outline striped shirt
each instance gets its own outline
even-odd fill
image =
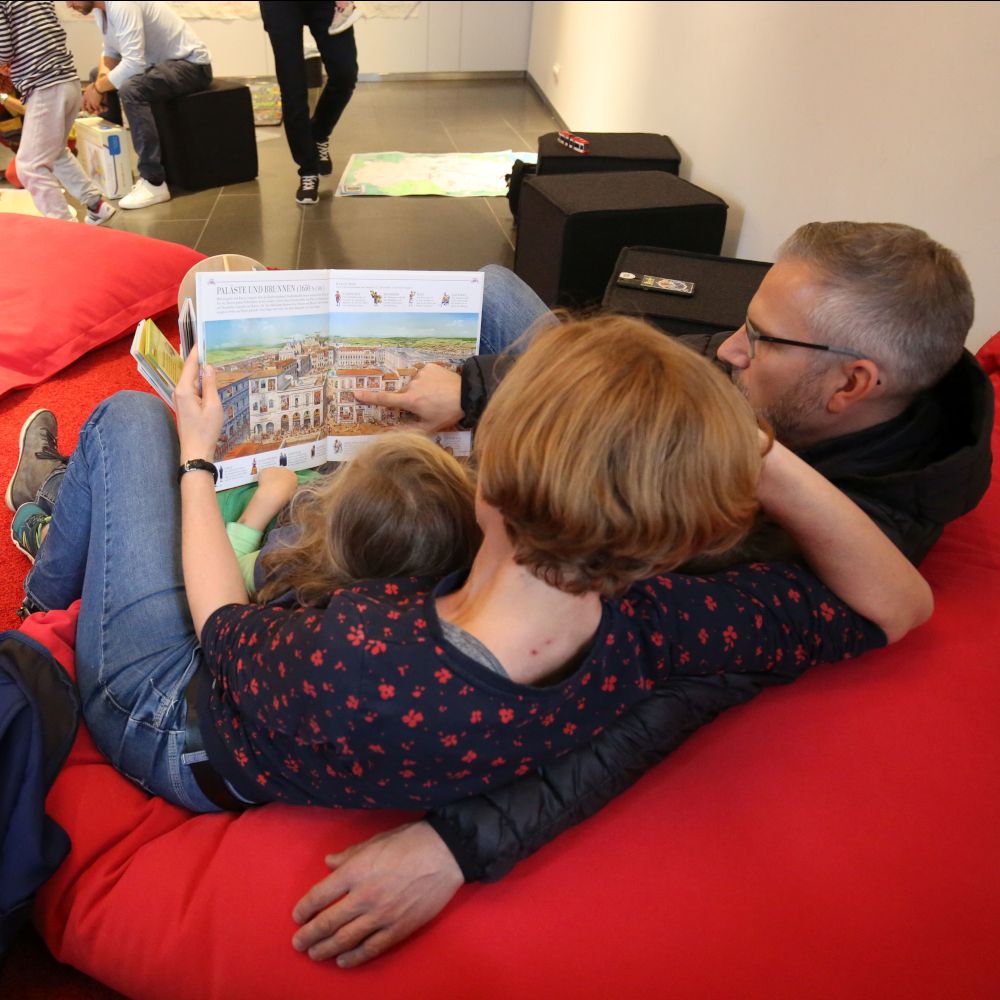
[[[0,65],[10,65],[9,74],[24,101],[29,99],[33,91],[65,81],[77,81],[78,77],[73,58],[68,49],[66,35],[56,15],[54,0],[33,0],[33,2],[0,2]]]

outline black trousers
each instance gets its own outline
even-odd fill
[[[290,0],[268,2],[260,1],[263,22],[273,50],[283,110],[283,123],[288,144],[300,176],[319,173],[315,142],[327,140],[353,94],[358,76],[357,53],[353,27],[333,37],[327,33],[336,8],[334,2],[294,2]],[[308,28],[315,41],[327,75],[327,81],[311,119],[309,114],[303,39],[303,27]]]

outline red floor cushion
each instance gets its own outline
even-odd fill
[[[0,216],[0,229],[7,252],[4,265],[3,336],[0,340],[0,397],[12,389],[38,384],[94,348],[133,331],[138,321],[176,307],[179,281],[204,255],[181,245],[114,230],[42,218],[7,214]]]
[[[142,793],[103,762],[84,730],[48,801],[51,815],[72,835],[73,852],[39,897],[35,921],[54,955],[137,1000],[258,998],[571,997],[658,997],[780,1000],[993,999],[1000,994],[1000,669],[1000,489],[995,485],[976,511],[950,526],[923,566],[937,596],[934,619],[895,647],[851,663],[816,670],[792,687],[774,690],[713,723],[597,817],[560,838],[497,885],[466,887],[436,921],[396,951],[355,971],[312,962],[291,949],[293,903],[325,873],[323,855],[400,821],[400,814],[340,812],[272,805],[242,815],[194,816]],[[27,626],[66,658],[72,622],[65,613],[30,619]],[[982,355],[1000,371],[1000,339]]]

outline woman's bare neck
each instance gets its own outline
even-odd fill
[[[438,599],[436,605],[440,617],[470,633],[488,648],[516,682],[535,685],[553,680],[576,665],[582,651],[589,647],[600,623],[601,603],[597,593],[572,595],[552,587],[515,562],[509,542],[487,528],[483,544],[462,587]]]

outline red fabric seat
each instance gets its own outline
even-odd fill
[[[1000,489],[995,485],[976,511],[950,526],[923,566],[937,596],[934,619],[898,645],[857,662],[817,670],[789,688],[775,690],[697,733],[683,748],[595,819],[571,831],[495,886],[467,887],[432,925],[390,955],[355,971],[315,963],[291,950],[291,906],[324,873],[323,855],[400,821],[400,814],[339,812],[272,805],[243,814],[195,817],[141,792],[104,763],[84,730],[49,798],[50,813],[73,837],[72,854],[40,895],[35,919],[53,954],[137,1000],[223,998],[561,997],[660,996],[754,1000],[992,999],[1000,994],[1000,724]],[[31,618],[25,626],[69,661],[72,615],[65,613]],[[1000,394],[1000,334],[980,353]]]

